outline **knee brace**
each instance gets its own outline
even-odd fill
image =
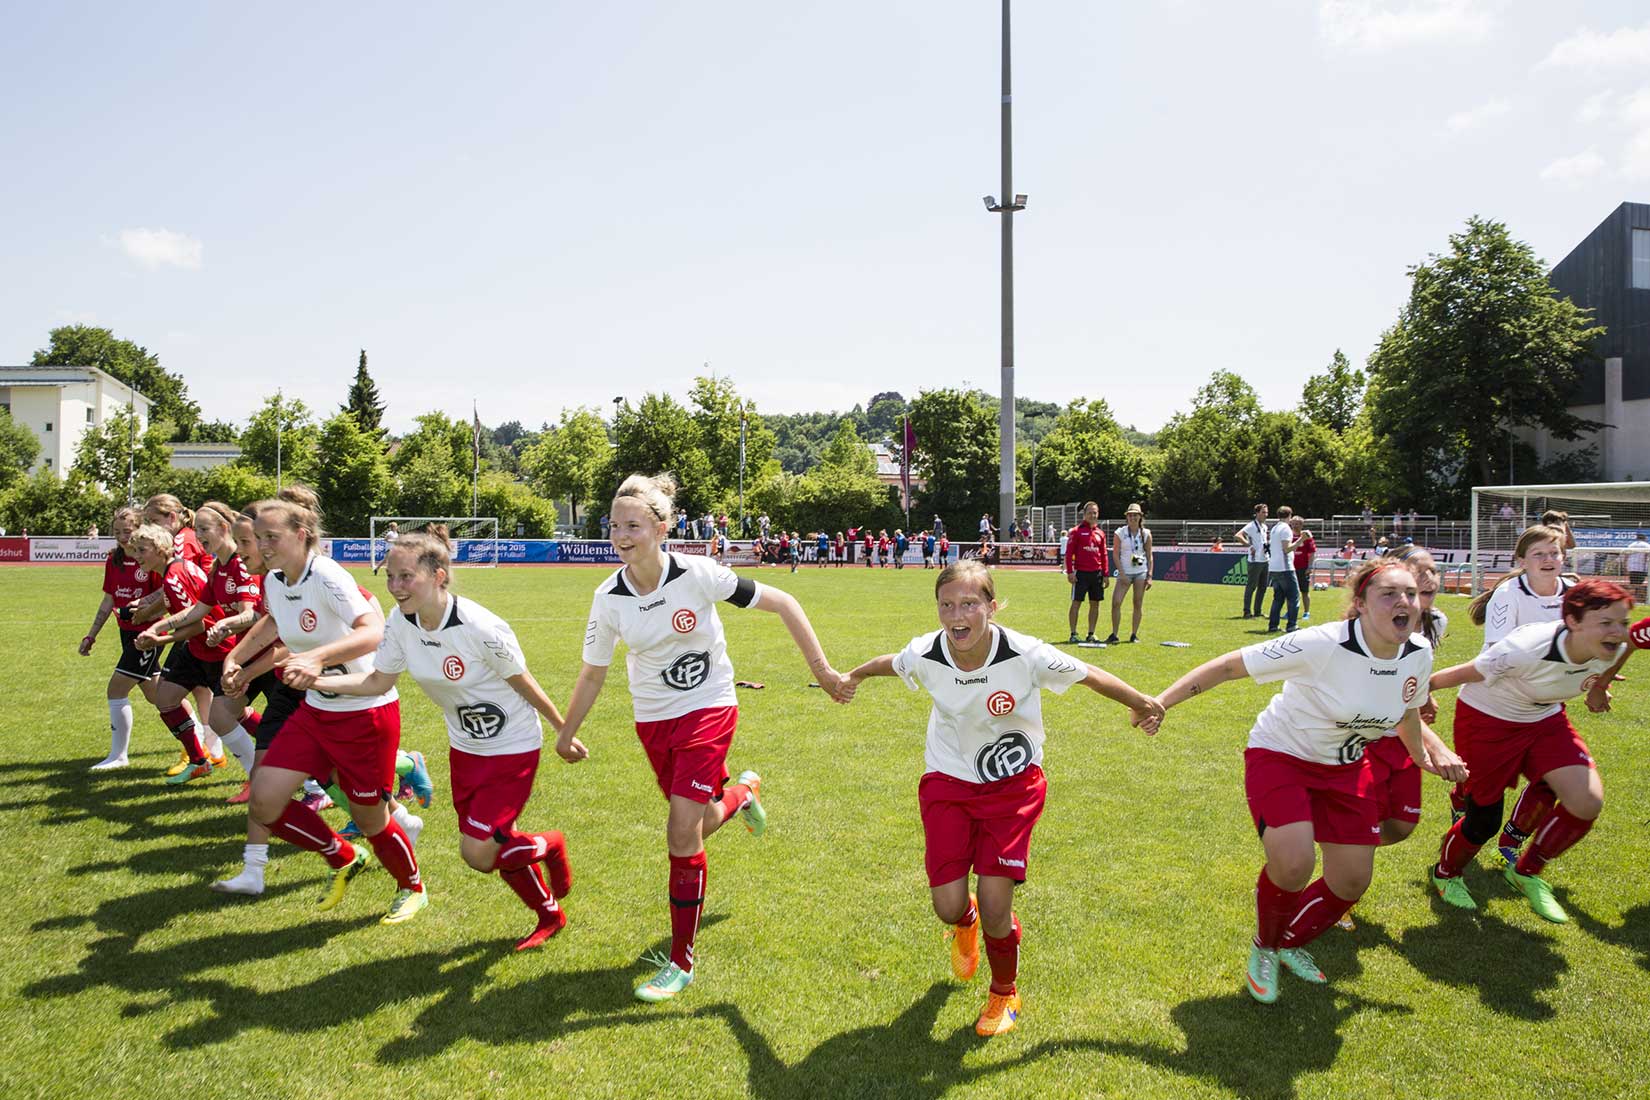
[[[1481,845],[1489,841],[1501,826],[1504,806],[1504,799],[1498,799],[1490,805],[1480,805],[1469,796],[1466,800],[1466,811],[1461,823],[1461,834],[1465,839],[1474,844]]]

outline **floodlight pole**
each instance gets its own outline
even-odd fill
[[[1012,182],[1011,8],[1010,0],[1003,0],[1001,38],[1001,203],[988,196],[985,201],[988,210],[1002,216],[1001,247],[1001,392],[999,416],[1000,449],[999,532],[1008,530],[1014,518],[1015,478],[1014,315],[1013,302],[1013,213],[1024,209],[1025,198],[1014,193]]]

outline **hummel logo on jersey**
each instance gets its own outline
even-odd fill
[[[437,648],[442,648],[442,642],[421,638],[418,641],[421,646]]]
[[[640,611],[648,611],[666,604],[666,599],[662,596],[651,603],[642,605],[637,609]]]
[[[1296,654],[1302,651],[1300,646],[1293,641],[1287,635],[1264,647],[1261,651],[1261,655],[1271,660],[1279,660],[1290,654]]]
[[[466,815],[466,823],[474,828],[491,832],[492,826]]]
[[[1371,676],[1396,676],[1398,669],[1381,669],[1371,668],[1367,670]]]
[[[957,685],[962,686],[989,683],[989,676],[980,676],[971,678],[962,678],[958,677],[954,678]]]
[[[670,664],[660,675],[666,686],[679,691],[686,691],[698,687],[707,680],[712,666],[709,651],[704,651],[685,653]]]
[[[695,780],[690,780],[690,786],[692,789],[710,794],[714,793],[712,788]]]
[[[1050,671],[1063,674],[1076,671],[1077,667],[1075,663],[1065,660],[1051,660],[1047,666]]]
[[[284,598],[289,601],[301,601],[303,598],[302,594],[296,595],[283,593]]]
[[[999,856],[997,861],[1001,865],[1024,869],[1026,865],[1024,860],[1014,860]]]

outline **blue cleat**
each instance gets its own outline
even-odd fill
[[[433,797],[433,783],[427,769],[424,755],[418,751],[413,751],[408,754],[413,760],[413,770],[406,776],[421,807],[430,807]]]

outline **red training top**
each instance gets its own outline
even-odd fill
[[[200,602],[211,599],[208,593],[209,579],[196,564],[175,557],[167,566],[161,585],[170,614],[180,613]],[[236,640],[232,635],[217,647],[209,647],[205,640],[205,631],[225,616],[214,606],[201,622],[202,632],[185,640],[189,651],[200,660],[208,662],[221,662],[233,648]]]
[[[174,536],[174,555],[199,566],[203,572],[211,568],[214,559],[204,548],[192,527],[183,527]]]
[[[1317,546],[1315,540],[1311,535],[1307,534],[1293,555],[1293,567],[1297,570],[1310,567],[1314,559]]]
[[[160,587],[161,577],[144,569],[135,558],[128,555],[117,546],[106,558],[102,590],[112,598],[114,608],[118,610],[134,600],[140,599],[154,592]],[[148,624],[131,622],[117,618],[119,629],[129,632],[142,632]]]
[[[1066,547],[1066,571],[1069,578],[1075,571],[1090,572],[1106,572],[1108,568],[1107,537],[1098,526],[1091,526],[1085,522],[1072,529]]]

